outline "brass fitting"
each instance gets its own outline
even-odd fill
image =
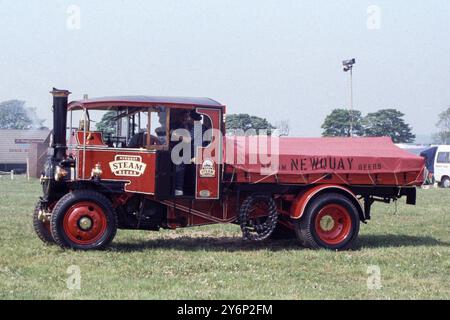
[[[58,181],[67,176],[68,174],[67,170],[64,169],[59,166],[57,166],[55,170],[54,180]]]
[[[51,214],[50,213],[45,211],[41,209],[38,214],[38,220],[39,220],[44,223],[48,223],[50,222],[50,218]]]
[[[100,178],[103,172],[102,173],[101,164],[99,163],[97,163],[94,167],[91,172],[91,177],[96,178]]]

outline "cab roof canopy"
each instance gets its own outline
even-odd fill
[[[150,107],[163,106],[175,108],[197,107],[214,108],[224,108],[224,106],[215,100],[208,98],[178,97],[145,96],[117,96],[113,97],[107,97],[97,98],[75,101],[71,102],[68,107],[68,111],[75,110],[79,110],[84,108],[89,109],[109,109],[119,107]]]

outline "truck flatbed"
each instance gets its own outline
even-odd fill
[[[227,156],[225,160],[228,164],[227,173],[234,173],[237,182],[268,182],[309,184],[314,183],[328,183],[333,182],[348,185],[384,185],[407,186],[421,185],[424,180],[424,159],[398,148],[389,137],[359,138],[292,138],[285,137],[261,139],[261,137],[226,137],[226,144]],[[266,150],[267,158],[258,157],[260,149]]]

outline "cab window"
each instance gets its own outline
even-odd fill
[[[128,125],[128,133],[127,148],[137,148],[160,149],[168,148],[168,131],[167,124],[168,110],[164,107],[155,107],[153,108],[149,108],[144,111],[137,112],[129,116],[130,122]]]
[[[144,108],[140,107],[114,108],[98,110],[84,110],[74,117],[73,121],[79,120],[79,128],[71,130],[74,136],[76,131],[81,132],[85,131],[90,133],[90,137],[98,134],[103,145],[111,148],[162,149],[168,148],[168,130],[167,126],[169,114],[168,107],[158,107]]]

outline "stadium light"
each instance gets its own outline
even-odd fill
[[[355,58],[349,60],[345,60],[342,62],[343,66],[343,71],[345,72],[349,72],[350,70],[350,136],[353,136],[353,78],[352,73],[353,67],[356,62]]]

